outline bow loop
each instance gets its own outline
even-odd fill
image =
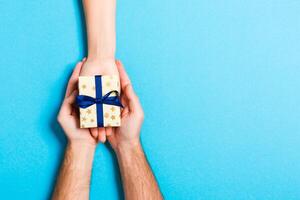
[[[76,104],[81,108],[86,108],[94,104],[102,104],[113,105],[118,106],[123,108],[123,106],[119,98],[119,92],[115,90],[109,92],[102,97],[98,98],[94,98],[89,96],[83,95],[78,95],[76,98]],[[109,96],[114,93],[116,95],[114,96]]]

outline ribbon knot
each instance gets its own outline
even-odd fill
[[[114,90],[109,92],[102,97],[98,98],[94,98],[89,96],[83,95],[78,95],[76,98],[76,104],[81,108],[86,108],[94,104],[102,104],[113,105],[118,106],[123,108],[123,106],[121,103],[120,98],[119,100],[119,95],[118,91]],[[116,95],[114,96],[109,96],[114,93]]]

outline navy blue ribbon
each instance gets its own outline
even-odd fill
[[[123,108],[123,107],[120,100],[118,91],[114,90],[109,92],[103,96],[102,95],[102,90],[101,77],[102,76],[99,75],[95,76],[96,98],[84,95],[78,95],[76,98],[76,104],[81,108],[86,108],[94,104],[96,104],[97,116],[97,125],[98,127],[102,127],[104,126],[103,117],[103,104],[113,105],[118,106]],[[110,96],[111,94],[115,94],[115,96]]]
[[[79,95],[76,97],[76,101],[77,105],[81,108],[86,108],[94,104],[104,104],[113,105],[121,107],[123,107],[120,101],[118,96],[114,96],[110,97],[109,95],[113,93],[114,93],[117,95],[118,95],[118,91],[111,91],[101,98],[94,98],[89,96],[83,95]]]

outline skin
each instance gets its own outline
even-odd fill
[[[96,146],[98,142],[104,142],[108,139],[117,156],[120,168],[126,199],[163,199],[158,186],[147,161],[140,142],[140,130],[144,116],[142,108],[123,66],[120,62],[115,62],[116,37],[115,30],[115,18],[116,0],[83,0],[83,5],[85,14],[88,40],[88,54],[87,58],[77,64],[69,81],[65,97],[57,118],[68,139],[65,155],[57,180],[52,199],[56,200],[83,199],[89,199],[91,171]],[[77,94],[77,83],[79,75],[83,76],[106,75],[119,75],[120,79],[122,91],[121,98],[122,104],[125,106],[121,113],[121,127],[117,128],[105,128],[79,129],[78,109],[73,107],[74,102]]]
[[[125,71],[123,65],[117,61],[116,64],[120,76],[121,86],[123,92],[121,98],[124,108],[121,114],[121,119],[122,123],[121,127],[114,128],[108,138],[109,141],[117,156],[121,174],[124,191],[126,199],[163,199],[157,183],[145,156],[140,140],[140,131],[144,117],[144,113],[138,98],[134,91],[128,76]],[[77,93],[77,80],[85,60],[76,65],[68,84],[66,94],[60,109],[57,119],[66,134],[68,141],[63,162],[59,174],[52,198],[54,200],[85,199],[89,199],[90,187],[90,182],[92,166],[95,151],[98,140],[93,137],[90,129],[80,129],[79,124],[78,109],[73,106]]]
[[[158,185],[144,153],[140,140],[140,132],[144,117],[144,113],[139,100],[131,84],[131,82],[121,62],[117,62],[117,66],[120,76],[121,86],[123,92],[121,98],[122,102],[125,107],[122,111],[121,120],[121,127],[113,129],[112,134],[108,136],[108,139],[117,156],[118,161],[122,178],[123,187],[126,199],[134,200],[149,199],[159,200],[163,198]]]
[[[97,142],[97,141],[91,134],[90,129],[79,129],[79,123],[78,110],[73,105],[73,104],[78,93],[77,88],[77,82],[80,71],[84,61],[77,64],[68,83],[66,93],[57,118],[67,137],[68,141],[63,162],[59,174],[52,199],[56,200],[81,199],[89,199],[90,181],[92,165]]]
[[[84,62],[80,75],[82,76],[105,75],[118,75],[118,70],[115,62],[116,40],[115,22],[116,4],[116,0],[83,0],[83,5],[85,16],[86,26],[87,32],[88,54],[86,62]],[[101,142],[106,142],[106,135],[111,134],[112,130],[111,128],[94,128],[90,131],[95,139],[96,138]]]

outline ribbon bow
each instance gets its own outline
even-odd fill
[[[76,104],[81,108],[86,108],[94,104],[105,104],[118,106],[123,108],[123,106],[121,103],[120,98],[119,100],[119,95],[118,91],[114,90],[109,92],[102,97],[98,98],[94,98],[89,96],[83,95],[78,95],[76,98]],[[113,93],[117,95],[115,96],[110,97],[110,95]]]

